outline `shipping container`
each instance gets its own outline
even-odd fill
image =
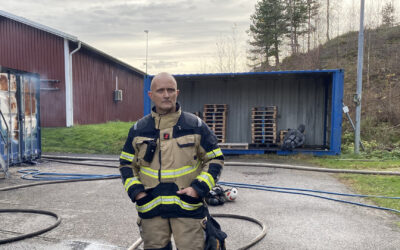
[[[0,124],[1,138],[0,150],[2,159],[2,170],[7,173],[8,166],[24,162],[30,162],[40,158],[41,152],[40,114],[40,78],[38,74],[31,73],[7,68],[0,66],[0,110],[1,120]]]
[[[341,153],[341,142],[342,106],[344,72],[340,68],[331,70],[259,72],[175,75],[180,92],[178,99],[184,111],[200,114],[207,124],[212,126],[220,141],[225,154],[261,154],[272,152],[279,154],[304,153],[312,153],[316,155],[336,155]],[[281,142],[286,130],[295,129],[301,124],[305,125],[305,141],[303,146],[290,151],[281,149]],[[149,76],[145,78],[144,95],[144,114],[150,113],[151,107],[151,101],[147,95],[153,76]]]

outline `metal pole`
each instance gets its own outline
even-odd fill
[[[146,68],[145,73],[147,77],[148,62],[148,36],[149,30],[144,30],[144,31],[146,34]]]
[[[354,153],[359,155],[360,135],[361,112],[362,87],[362,82],[363,60],[364,38],[364,0],[361,0],[360,15],[360,26],[358,42],[358,55],[357,78],[357,91],[355,96],[354,97],[354,101],[356,105],[356,123],[355,138]]]

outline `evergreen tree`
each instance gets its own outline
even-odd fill
[[[395,10],[393,4],[389,2],[383,7],[381,14],[382,14],[382,24],[385,26],[393,26],[394,24],[395,19],[394,18],[394,14]]]
[[[284,37],[287,32],[287,21],[284,10],[283,0],[260,0],[255,7],[255,13],[251,17],[251,24],[248,32],[251,38],[249,42],[252,48],[250,51],[251,56],[249,59],[255,62],[261,55],[262,59],[258,64],[253,65],[253,67],[266,67],[270,66],[270,57],[273,56],[275,60],[275,65],[279,65],[280,60],[279,59],[280,46]]]

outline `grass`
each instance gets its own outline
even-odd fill
[[[400,176],[384,176],[362,175],[358,175],[340,174],[339,179],[346,184],[350,185],[356,192],[363,194],[376,195],[396,197],[400,197]],[[376,204],[381,206],[395,209],[400,210],[400,201],[393,199],[369,198],[371,200]]]
[[[109,122],[104,124],[86,125],[79,125],[69,128],[42,128],[42,148],[43,152],[60,152],[71,153],[94,154],[120,154],[121,151],[126,139],[130,128],[134,124],[131,122]]]

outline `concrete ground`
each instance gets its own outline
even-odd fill
[[[236,214],[253,217],[264,222],[267,227],[267,236],[251,249],[400,249],[400,226],[395,224],[400,222],[400,217],[396,214],[311,197],[245,189],[239,189],[239,195],[236,201],[217,207],[211,207],[211,213],[221,213]],[[36,186],[8,191],[0,191],[0,208],[42,209],[57,213],[62,219],[61,224],[56,228],[40,236],[13,243],[0,245],[0,249],[70,249],[74,250],[91,249],[126,249],[138,239],[139,235],[136,223],[137,216],[134,205],[130,201],[123,188],[120,179]],[[220,181],[260,184],[275,186],[314,189],[348,193],[352,192],[331,174],[269,168],[235,166],[225,168]],[[0,213],[0,240],[43,228],[53,223],[55,219],[44,215]],[[11,167],[11,179],[0,179],[0,188],[33,182],[21,179],[17,170],[33,167],[43,172],[104,174],[119,174],[118,169],[48,162],[33,166]],[[236,249],[248,243],[261,232],[260,227],[253,223],[236,219],[217,218],[227,235],[227,249]],[[367,203],[368,201],[357,198],[340,198]]]

